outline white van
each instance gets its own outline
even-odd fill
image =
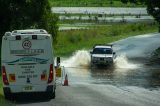
[[[56,83],[55,80],[56,74],[55,76],[54,61],[52,45],[52,36],[42,29],[31,29],[29,30],[17,30],[10,32],[6,32],[2,39],[1,58],[2,71],[3,87],[5,97],[8,98],[13,97],[11,96],[18,93],[39,92],[45,92],[50,97],[54,98],[55,96]]]

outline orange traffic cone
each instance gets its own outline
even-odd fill
[[[63,86],[68,86],[68,77],[66,73],[64,82]]]

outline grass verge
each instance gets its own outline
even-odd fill
[[[131,3],[127,2],[129,3],[124,4],[120,1],[122,0],[77,0],[79,1],[75,0],[49,0],[51,6],[58,7],[143,7],[146,5],[138,3],[137,4]]]
[[[82,49],[90,49],[94,46],[92,45],[98,44],[111,43],[111,42],[126,38],[132,36],[149,33],[156,32],[157,32],[158,28],[157,29],[157,24],[151,23],[145,24],[147,23],[125,24],[120,24],[121,23],[117,24],[103,26],[91,26],[87,29],[80,30],[76,30],[60,31],[57,39],[58,41],[56,46],[54,47],[56,56],[68,56],[70,55],[77,50]]]
[[[15,106],[15,104],[14,104],[10,101],[4,99],[4,96],[0,95],[0,106]]]

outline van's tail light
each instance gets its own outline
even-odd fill
[[[9,83],[7,77],[5,66],[2,66],[2,72],[3,82],[5,85],[9,85]]]
[[[49,73],[48,84],[52,82],[53,80],[53,64],[50,64],[50,69]]]

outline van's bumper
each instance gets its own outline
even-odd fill
[[[43,85],[33,85],[35,86],[31,86],[33,87],[32,90],[25,90],[25,87],[27,86],[15,86],[3,87],[4,92],[7,93],[23,93],[36,92],[53,92],[56,87],[55,85],[41,86]]]

